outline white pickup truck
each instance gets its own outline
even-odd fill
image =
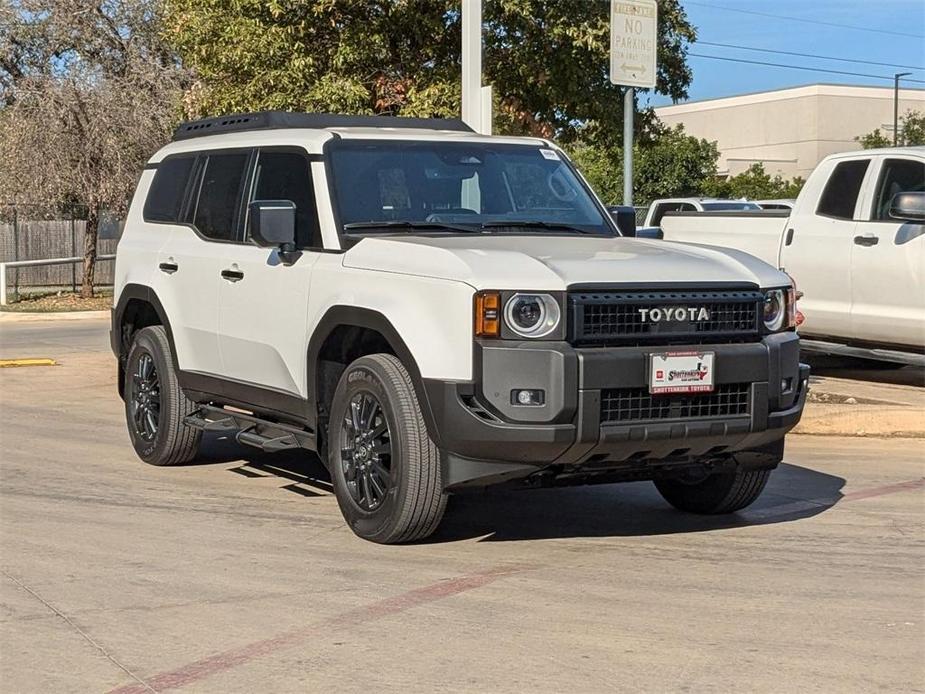
[[[925,146],[850,152],[828,156],[816,167],[799,196],[792,211],[670,212],[660,221],[665,240],[741,249],[789,272],[804,295],[799,306],[806,319],[800,329],[803,349],[903,364],[925,365],[925,202]]]
[[[648,207],[642,227],[649,228],[660,226],[662,218],[667,214],[673,212],[707,212],[730,211],[758,211],[763,209],[758,203],[745,200],[740,200],[694,197],[687,198],[667,198],[654,200]]]

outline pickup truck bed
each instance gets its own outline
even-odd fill
[[[662,218],[661,227],[665,240],[713,245],[741,250],[755,256],[776,267],[778,263],[780,247],[789,212],[773,210],[758,211],[702,212],[669,212]]]

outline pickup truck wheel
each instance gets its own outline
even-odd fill
[[[703,480],[695,483],[689,483],[676,479],[655,480],[655,485],[665,500],[679,510],[702,514],[723,514],[735,512],[748,506],[760,496],[769,478],[771,470],[739,470],[715,473]]]
[[[147,463],[160,466],[180,464],[193,460],[198,453],[201,431],[184,425],[184,418],[196,409],[195,404],[188,400],[178,384],[166,332],[162,326],[151,326],[140,330],[135,336],[126,362],[124,387],[126,420],[132,443],[138,456]]]
[[[376,354],[357,359],[342,374],[333,398],[328,434],[328,461],[337,500],[344,517],[350,527],[359,537],[379,543],[388,544],[417,540],[429,536],[437,527],[445,511],[446,497],[442,485],[439,452],[428,433],[409,374],[400,361],[392,355]]]

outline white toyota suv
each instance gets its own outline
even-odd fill
[[[350,527],[361,537],[386,544],[424,538],[437,528],[448,494],[501,483],[529,487],[651,479],[668,502],[687,512],[728,514],[754,502],[783,454],[784,435],[800,420],[809,372],[800,362],[792,281],[777,269],[741,252],[623,237],[609,214],[560,150],[544,139],[478,136],[458,121],[262,112],[185,123],[144,168],[118,249],[111,337],[131,441],[142,460],[160,466],[194,460],[203,432],[221,431],[266,451],[297,448],[317,451],[330,472],[338,503]]]

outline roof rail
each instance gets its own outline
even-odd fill
[[[467,132],[474,132],[469,126],[457,119],[440,119],[384,116],[360,116],[333,114],[276,111],[257,112],[229,115],[209,118],[181,123],[174,132],[173,141],[223,133],[271,129],[305,128],[314,129],[360,127],[373,128],[405,128]]]

